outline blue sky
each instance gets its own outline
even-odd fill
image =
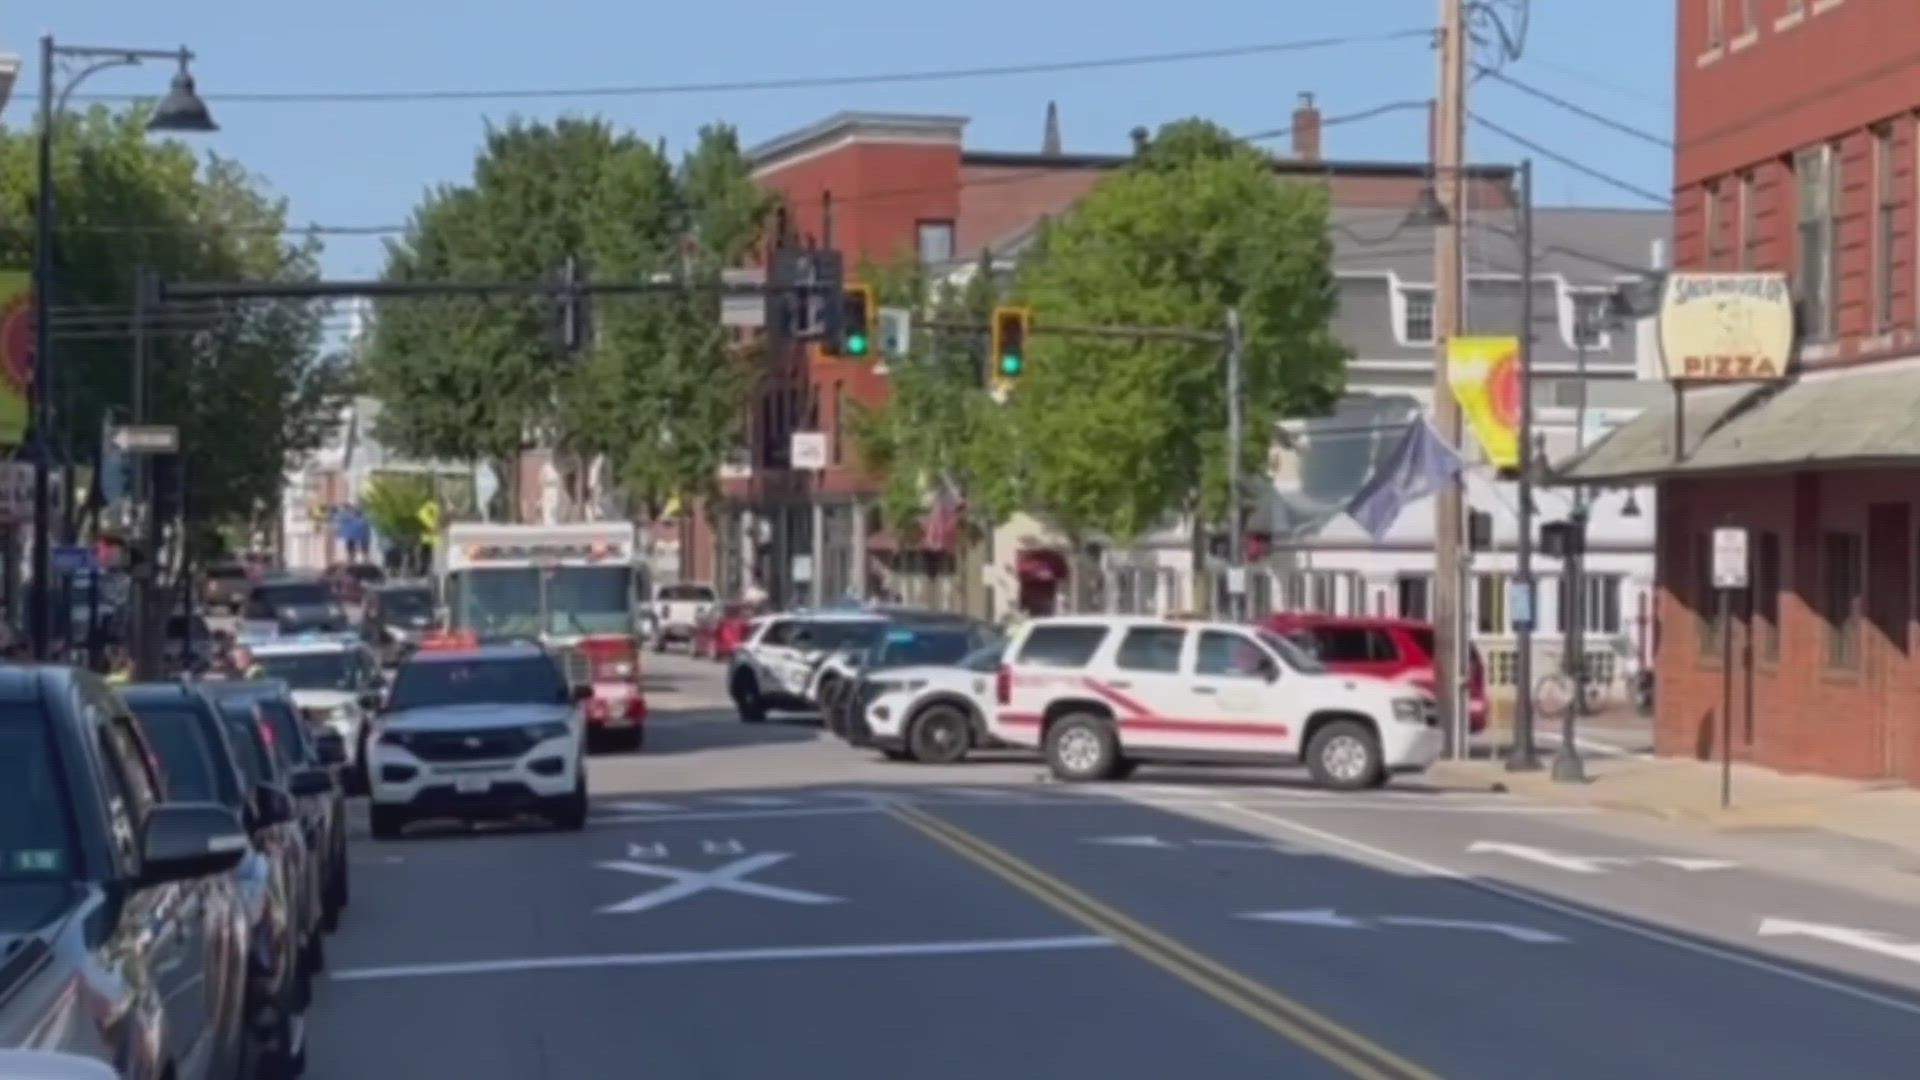
[[[198,80],[223,128],[204,145],[246,163],[289,200],[295,222],[359,226],[399,224],[427,187],[466,178],[486,120],[593,113],[683,148],[704,122],[729,121],[750,144],[847,108],[969,115],[968,145],[978,148],[1037,150],[1047,101],[1058,101],[1069,151],[1123,151],[1131,128],[1199,114],[1243,133],[1285,126],[1300,92],[1312,91],[1328,117],[1433,94],[1433,54],[1424,42],[1412,41],[1149,67],[850,88],[656,95],[559,101],[347,104],[221,101],[222,92],[545,88],[700,83],[1045,62],[1374,33],[1433,24],[1438,0],[1185,0],[1172,7],[1133,0],[986,0],[938,7],[862,0],[799,7],[754,0],[688,5],[569,0],[517,5],[496,0],[335,0],[319,5],[203,0],[159,5],[118,0],[33,0],[13,4],[1,48],[27,57],[21,88],[34,86],[35,37],[43,30],[76,44],[194,48]],[[1524,54],[1506,73],[1628,126],[1671,136],[1673,0],[1535,0]],[[1669,153],[1487,79],[1472,89],[1471,108],[1514,133],[1646,190],[1670,189]],[[1323,140],[1328,157],[1411,160],[1425,154],[1424,118],[1415,111],[1327,129]],[[1537,159],[1541,201],[1556,204],[1647,205],[1570,168]],[[325,265],[330,277],[375,277],[384,261],[379,237],[329,237]],[[94,77],[87,92],[122,94],[162,90],[171,71],[151,66]],[[1469,157],[1512,162],[1528,152],[1486,129],[1469,129]],[[32,105],[15,99],[7,118],[18,124]]]

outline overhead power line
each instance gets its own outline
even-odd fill
[[[523,101],[560,99],[613,98],[774,91],[953,81],[1136,67],[1221,60],[1431,37],[1430,28],[1408,28],[1396,31],[1361,35],[1334,36],[1202,49],[1000,65],[863,74],[808,75],[766,79],[688,83],[516,89],[499,88],[311,91],[248,91],[202,94],[206,100],[222,103],[331,103],[335,104],[458,101]],[[87,100],[132,101],[151,99],[154,95],[78,95]]]
[[[1468,116],[1473,122],[1531,152],[1589,178],[1658,206],[1671,207],[1671,197],[1662,195],[1610,174],[1538,143],[1476,113],[1469,112]]]
[[[1484,72],[1487,77],[1601,126],[1657,147],[1668,150],[1673,148],[1672,140],[1649,131],[1625,123],[1514,78],[1500,71],[1488,69]]]

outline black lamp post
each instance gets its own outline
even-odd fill
[[[51,314],[55,272],[54,245],[53,145],[55,122],[73,91],[91,75],[112,68],[139,64],[147,60],[175,60],[179,66],[168,93],[157,103],[147,129],[164,132],[206,132],[218,130],[204,101],[197,94],[188,68],[193,56],[187,49],[157,50],[58,45],[50,35],[40,39],[40,126],[38,143],[34,291],[34,350],[29,409],[34,469],[30,626],[34,658],[46,660],[51,652],[51,529],[53,449],[51,435]],[[65,59],[81,63],[64,87],[56,87],[56,66]]]

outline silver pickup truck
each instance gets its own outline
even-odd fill
[[[661,585],[656,589],[653,607],[652,643],[655,652],[664,652],[670,643],[679,642],[691,644],[700,621],[718,604],[718,594],[712,585],[682,582]]]

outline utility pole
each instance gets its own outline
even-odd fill
[[[1564,715],[1560,743],[1552,763],[1553,780],[1568,783],[1585,783],[1584,762],[1577,744],[1578,724],[1586,699],[1586,655],[1584,627],[1586,619],[1585,561],[1588,521],[1588,488],[1575,486],[1570,521],[1570,549],[1563,561],[1566,632],[1563,639],[1563,666],[1571,681],[1573,692]],[[1576,364],[1575,455],[1584,451],[1588,408],[1587,355],[1589,323],[1580,306],[1576,305],[1574,324]]]
[[[1240,315],[1236,307],[1227,311],[1226,332],[1227,474],[1227,564],[1227,600],[1229,617],[1237,621],[1245,616],[1244,541],[1243,506],[1241,488],[1241,455],[1243,443],[1242,390],[1242,339]]]
[[[1540,599],[1533,567],[1534,473],[1539,457],[1534,434],[1533,366],[1534,270],[1534,182],[1531,158],[1521,162],[1520,180],[1523,191],[1519,242],[1521,247],[1522,295],[1518,349],[1520,396],[1519,437],[1519,503],[1517,549],[1517,587],[1525,596],[1524,620],[1517,625],[1516,680],[1518,684],[1513,739],[1506,765],[1508,771],[1532,771],[1539,768],[1535,739],[1532,653]]]
[[[1462,331],[1464,285],[1461,274],[1462,160],[1464,155],[1465,33],[1463,0],[1440,0],[1439,38],[1440,62],[1433,153],[1433,181],[1440,206],[1447,212],[1435,236],[1434,297],[1435,349],[1432,393],[1433,425],[1447,446],[1457,450],[1461,442],[1461,417],[1450,388],[1447,361],[1449,341]],[[1462,484],[1457,476],[1446,481],[1437,494],[1434,518],[1435,557],[1433,591],[1439,721],[1449,740],[1457,742],[1464,727],[1460,715],[1464,626],[1461,587]],[[1464,746],[1454,745],[1454,754],[1464,753]]]

